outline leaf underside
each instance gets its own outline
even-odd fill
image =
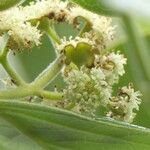
[[[134,150],[142,150],[140,149],[149,150],[150,148],[150,130],[145,128],[136,126],[107,119],[92,119],[77,115],[73,113],[66,111],[45,106],[41,106],[37,104],[33,104],[20,102],[0,101],[0,116],[7,122],[11,124],[14,128],[18,130],[20,135],[18,139],[25,138],[28,144],[27,138],[31,140],[29,143],[36,146],[32,147],[28,147],[29,150],[32,149],[32,150],[37,149],[57,149],[92,150],[97,150],[101,149],[114,150],[118,149],[123,150],[129,149]],[[2,141],[10,142],[8,140],[4,140],[9,136],[5,133],[4,135],[3,132],[0,136],[0,147],[5,146]],[[11,149],[11,145],[5,144],[7,145],[7,149]],[[0,131],[3,129],[0,125]],[[22,145],[19,150],[23,149]],[[15,149],[16,144],[13,148]]]

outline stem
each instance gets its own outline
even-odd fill
[[[21,78],[12,67],[9,63],[8,60],[8,53],[9,51],[6,47],[2,52],[1,57],[0,55],[0,60],[2,65],[5,69],[9,75],[14,81],[15,84],[19,86],[21,85],[25,85],[25,83]]]
[[[39,75],[33,82],[32,84],[37,87],[42,88],[46,87],[58,74],[62,68],[63,67],[62,56],[60,56],[52,63],[40,74]]]
[[[47,34],[50,38],[51,39],[56,43],[59,44],[61,44],[61,41],[59,37],[54,28],[53,23],[53,22],[48,19],[50,18],[44,17],[40,20],[40,23],[39,28],[45,32],[47,33]]]
[[[22,98],[27,96],[31,96],[34,95],[35,91],[34,93],[33,88],[31,88],[28,86],[23,86],[25,87],[20,87],[13,89],[0,91],[0,99],[13,99]]]
[[[145,39],[142,39],[137,29],[135,24],[128,16],[124,16],[123,19],[124,23],[126,26],[126,30],[128,34],[128,37],[131,42],[133,49],[134,50],[136,50],[137,56],[141,62],[143,71],[145,75],[145,76],[149,81],[150,79],[150,75],[149,62],[150,56],[148,52],[149,52],[148,50],[147,43],[143,40]]]
[[[0,49],[1,47],[0,58],[0,62],[5,69],[9,75],[14,81],[15,84],[19,86],[21,85],[25,85],[25,83],[21,78],[15,71],[9,63],[8,61],[8,57],[9,49],[6,47],[9,40],[9,36],[7,33],[3,35],[3,40],[2,38],[0,45],[1,43],[1,45]]]
[[[42,90],[40,90],[35,87],[31,85],[25,85],[27,86],[18,87],[14,89],[6,90],[4,90],[0,91],[0,99],[14,99],[23,98],[29,96],[38,96],[46,99],[53,100],[62,100],[63,96],[63,94],[58,92],[53,92]]]
[[[86,22],[84,26],[79,33],[79,36],[82,36],[85,32],[89,32],[92,28],[91,24],[86,20],[85,19]]]
[[[61,41],[53,26],[51,26],[53,25],[49,26],[48,30],[46,32],[50,39],[52,39],[55,43],[60,44],[61,44]]]
[[[63,98],[63,94],[58,92],[52,92],[43,90],[39,90],[41,91],[37,92],[37,96],[38,96],[51,100],[61,100]]]
[[[63,93],[44,91],[46,90],[44,90],[40,88],[44,88],[60,71],[63,65],[62,60],[62,56],[59,57],[51,64],[36,78],[34,82],[30,84],[26,84],[16,72],[9,63],[8,60],[9,49],[6,46],[8,42],[9,38],[10,37],[6,34],[5,34],[0,44],[1,48],[0,57],[0,62],[5,69],[9,75],[14,81],[14,83],[21,87],[14,88],[16,89],[4,90],[0,91],[0,99],[14,99],[21,98],[29,96],[39,96],[47,99],[54,100],[61,100],[63,96]],[[60,41],[60,40],[55,31],[56,30],[52,30],[48,25],[48,33],[59,45]]]

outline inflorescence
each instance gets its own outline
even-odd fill
[[[58,23],[61,22],[66,22],[74,26],[75,28],[80,29],[80,20],[84,21],[85,25],[81,32],[74,38],[70,36],[69,40],[65,37],[60,40],[60,43],[55,43],[55,47],[59,54],[63,55],[64,66],[62,73],[66,86],[63,91],[64,95],[64,99],[54,103],[52,105],[87,115],[95,115],[97,109],[105,108],[105,111],[103,115],[119,120],[127,122],[132,122],[137,110],[139,109],[139,105],[141,102],[140,97],[141,95],[139,91],[135,92],[132,86],[130,85],[120,88],[117,96],[113,96],[113,86],[118,83],[120,77],[124,75],[125,71],[124,66],[126,64],[127,60],[121,52],[107,51],[107,46],[114,38],[115,26],[112,26],[112,19],[109,17],[101,16],[86,10],[75,4],[67,1],[55,0],[38,0],[29,4],[31,5],[23,7],[21,6],[12,8],[6,11],[0,12],[0,35],[7,31],[10,36],[10,42],[8,43],[8,47],[13,50],[21,50],[25,48],[31,48],[34,46],[38,46],[41,44],[40,40],[43,33],[39,28],[41,19],[47,17],[49,21]],[[33,25],[31,22],[37,22]]]

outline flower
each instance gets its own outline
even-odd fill
[[[72,70],[65,79],[65,81],[67,85],[66,89],[64,91],[64,98],[70,103],[74,103],[75,106],[71,109],[79,113],[85,113],[90,115],[93,114],[98,106],[102,105],[106,106],[111,96],[111,87],[109,87],[105,80],[105,76],[101,70],[100,69],[92,68],[91,70],[87,68],[83,67],[79,70]]]
[[[77,43],[86,43],[90,45],[94,48],[95,48],[95,44],[96,46],[95,42],[90,39],[85,37],[81,37],[77,36],[73,39],[73,38],[71,35],[67,41],[66,37],[63,37],[61,40],[61,44],[57,45],[57,47],[56,47],[59,52],[60,50],[60,52],[65,49],[66,46],[71,45],[74,47],[75,47],[79,44]]]
[[[127,88],[127,86],[122,87],[119,92],[118,96],[112,98],[108,105],[109,105],[110,110],[112,110],[106,115],[108,116],[115,119],[119,120],[123,120],[123,121],[131,123],[133,120],[136,114],[134,111],[136,110],[137,111],[139,110],[139,106],[141,102],[140,96],[141,98],[141,93],[138,91],[135,92],[132,86],[130,84]]]
[[[107,46],[113,39],[115,26],[112,26],[112,19],[109,17],[102,16],[86,10],[78,5],[68,1],[54,0],[37,0],[26,6],[17,6],[0,12],[0,36],[5,32],[8,32],[10,39],[8,43],[8,48],[19,50],[26,48],[31,48],[34,46],[39,46],[41,37],[46,31],[41,33],[40,28],[46,22],[48,22],[46,27],[49,28],[49,21],[57,23],[62,22],[66,22],[77,28],[81,18],[85,26],[74,39],[70,36],[69,40],[65,37],[61,39],[61,42],[54,44],[59,53],[64,56],[62,61],[65,64],[62,72],[66,86],[63,91],[64,95],[64,101],[51,102],[51,105],[71,110],[86,115],[95,115],[95,112],[98,107],[108,110],[107,116],[118,120],[122,120],[126,122],[132,122],[136,114],[134,111],[138,111],[141,101],[140,97],[141,95],[139,91],[135,91],[131,85],[127,86],[121,88],[117,96],[113,97],[112,96],[113,85],[118,82],[120,77],[125,73],[124,65],[126,64],[127,60],[122,54],[113,52],[107,52]],[[10,83],[14,84],[13,79]]]
[[[28,22],[25,22],[26,17],[25,19],[24,13],[22,13],[18,7],[15,7],[8,10],[0,12],[0,33],[3,33],[8,31],[8,33],[10,36],[10,41],[8,45],[11,49],[15,49],[28,48],[32,47],[34,45],[38,46],[40,44],[40,40],[41,34],[37,27],[33,26]]]
[[[63,15],[67,13],[69,14],[66,7],[67,7],[67,2],[63,2],[59,0],[52,0],[54,1],[48,0],[40,0],[42,1],[31,2],[29,6],[21,7],[23,6],[18,7],[14,7],[5,11],[0,12],[0,33],[2,34],[7,31],[10,36],[10,41],[8,45],[10,49],[19,49],[30,48],[34,46],[39,46],[40,44],[40,39],[42,35],[40,31],[40,30],[37,29],[38,24],[35,26],[31,25],[30,21],[35,19],[39,20],[43,17],[45,16],[50,17],[49,15],[53,12],[55,12],[54,20],[55,18],[58,22],[59,21],[62,19]]]
[[[43,18],[41,17],[47,17],[51,20],[53,20],[59,22],[64,22],[64,21],[69,23],[74,24],[75,21],[77,17],[81,17],[88,21],[91,25],[91,32],[90,34],[86,33],[83,35],[85,39],[91,39],[97,44],[99,43],[99,48],[103,49],[112,38],[113,37],[114,27],[111,26],[111,18],[100,16],[84,9],[77,5],[69,2],[68,1],[54,0],[38,0],[34,2],[29,3],[31,5],[15,7],[9,9],[5,11],[0,12],[0,33],[8,32],[11,38],[9,46],[10,48],[15,49],[29,48],[31,47],[40,45],[40,39],[42,35],[40,31],[37,29],[38,23],[35,27],[30,24],[30,21],[34,20],[38,21],[39,20]],[[11,43],[15,42],[15,44]]]
[[[111,85],[113,85],[113,84],[118,82],[120,76],[122,76],[125,72],[124,65],[125,65],[127,60],[123,55],[118,52],[118,53],[111,52],[111,53],[105,55],[105,54],[101,56],[97,56],[95,60],[95,66],[101,67],[104,72],[105,73],[107,82]]]
[[[57,21],[61,21],[62,17],[70,14],[69,10],[68,9],[68,2],[66,1],[64,2],[60,0],[38,0],[35,2],[31,2],[29,6],[21,7],[21,11],[22,11],[24,15],[25,13],[26,20],[40,19],[41,18],[45,16],[48,16],[50,20],[51,19],[56,19]]]
[[[90,33],[88,32],[85,33],[85,36],[88,37],[90,38],[88,39],[94,39],[95,41],[99,46],[99,48],[104,49],[111,40],[113,40],[114,36],[114,32],[115,26],[111,26],[112,20],[110,17],[101,16],[92,12],[89,11],[82,8],[77,5],[75,5],[75,6],[71,8],[71,12],[68,20],[70,20],[72,24],[73,24],[78,17],[84,18],[84,20],[88,22],[88,23],[91,27],[91,29]]]

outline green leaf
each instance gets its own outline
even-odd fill
[[[88,9],[89,10],[100,14],[111,15],[117,12],[113,11],[115,10],[111,10],[109,6],[106,6],[103,0],[70,0],[80,5],[86,9]]]
[[[71,0],[74,2],[91,11],[95,12],[99,14],[112,15],[116,15],[120,16],[126,14],[126,15],[130,15],[140,17],[144,17],[145,19],[149,19],[150,17],[150,1],[146,0]]]
[[[17,4],[20,4],[24,2],[26,0],[1,0],[0,3],[0,11],[3,10],[7,9]]]
[[[33,146],[36,150],[41,150],[43,149],[38,146],[40,145],[38,145],[28,137],[23,134],[21,134],[21,132],[16,128],[8,122],[5,120],[1,118],[0,119],[0,149],[3,150],[16,150],[14,149],[21,150],[33,150]]]
[[[0,116],[5,120],[10,123],[19,130],[22,135],[27,136],[38,144],[44,149],[50,150],[51,149],[55,150],[59,149],[88,150],[117,150],[115,149],[124,150],[130,149],[135,150],[142,150],[140,149],[149,150],[150,148],[150,130],[145,128],[120,122],[114,121],[107,119],[92,119],[77,115],[73,113],[66,111],[49,107],[34,104],[19,102],[5,101],[0,101]],[[3,146],[1,142],[0,141],[0,146]],[[36,149],[34,146],[32,150]]]

